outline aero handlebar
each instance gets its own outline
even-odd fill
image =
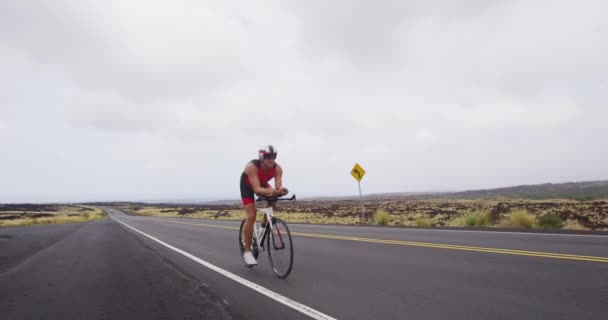
[[[271,202],[278,201],[295,201],[296,199],[296,195],[294,194],[289,198],[282,198],[274,196],[269,197],[263,196],[258,197],[256,201],[258,202],[263,201],[267,201]]]

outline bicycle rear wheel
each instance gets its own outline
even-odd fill
[[[285,222],[278,218],[274,218],[274,227],[272,231],[268,232],[267,247],[270,262],[274,273],[280,278],[284,279],[290,274],[293,264],[293,255],[294,257],[292,238],[289,230]]]
[[[241,255],[241,260],[242,258],[243,260],[243,255],[245,251],[243,234],[244,226],[246,222],[245,218],[241,223],[239,230],[239,234],[238,239],[239,243],[239,247]],[[256,238],[254,236],[252,239],[252,253],[255,258],[258,259],[259,253],[259,251]],[[243,262],[247,267],[251,268],[252,266],[246,264],[244,260],[243,261]]]

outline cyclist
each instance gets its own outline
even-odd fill
[[[270,145],[259,148],[258,155],[258,159],[254,159],[247,163],[240,179],[240,188],[242,201],[246,214],[246,222],[243,235],[245,248],[244,257],[245,263],[250,266],[258,264],[251,251],[252,240],[254,224],[256,220],[257,214],[255,206],[254,193],[263,196],[282,196],[287,194],[288,190],[282,186],[282,177],[283,171],[281,166],[275,162],[277,155],[277,149]],[[274,178],[275,189],[267,182]]]

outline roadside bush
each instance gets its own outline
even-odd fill
[[[524,209],[512,210],[510,214],[503,222],[502,225],[509,227],[514,227],[530,229],[536,227],[535,216],[529,213]]]
[[[415,220],[416,227],[430,227],[431,225],[431,224],[428,219],[427,219],[420,217]]]
[[[451,226],[460,227],[464,226],[467,227],[483,227],[492,225],[491,220],[489,213],[485,211],[477,211],[475,212],[469,213],[463,216],[458,217],[451,222],[450,223]]]
[[[473,214],[472,214],[465,216],[463,219],[465,226],[473,227],[474,226],[477,224],[477,216]]]
[[[379,225],[388,225],[390,220],[389,217],[389,215],[385,210],[381,209],[377,209],[374,216],[374,224]]]
[[[560,216],[558,214],[554,213],[550,213],[542,216],[539,220],[539,225],[541,228],[552,229],[559,229],[563,227],[564,223]]]
[[[486,212],[474,212],[464,217],[464,223],[466,226],[475,227],[479,227],[488,226],[490,223],[490,218],[488,213]]]

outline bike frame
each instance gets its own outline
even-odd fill
[[[277,201],[282,200],[295,201],[295,194],[289,199],[275,199],[274,201],[268,200],[260,200],[257,202],[261,202],[261,206],[256,206],[256,211],[264,214],[267,222],[265,227],[263,228],[258,227],[257,220],[254,224],[254,230],[253,235],[257,242],[259,247],[265,250],[263,243],[266,239],[267,234],[274,231],[275,227],[274,215],[273,208]],[[277,233],[281,243],[281,247],[285,246],[284,245],[283,238],[279,229]]]
[[[274,216],[272,207],[267,207],[265,208],[256,208],[257,211],[264,214],[267,220],[266,226],[264,228],[258,227],[257,220],[254,226],[254,231],[253,233],[255,237],[259,247],[265,250],[264,246],[264,242],[268,233],[273,231],[275,227],[274,222]],[[279,237],[282,244],[283,242],[282,237],[280,232],[278,232]]]
[[[268,255],[273,271],[279,278],[284,279],[290,274],[293,266],[293,246],[291,234],[287,225],[284,221],[274,216],[274,208],[278,201],[290,201],[295,202],[296,198],[295,193],[291,198],[269,197],[259,197],[255,202],[256,218],[258,213],[263,214],[267,222],[263,228],[260,226],[257,218],[253,223],[252,238],[252,253],[257,260],[261,251],[267,251]],[[244,234],[244,230],[247,219],[242,219],[239,231],[239,244],[241,255],[245,252]],[[286,265],[281,262],[286,257],[288,260]],[[250,268],[253,267],[244,260],[246,266]],[[264,248],[264,242],[268,245]]]

